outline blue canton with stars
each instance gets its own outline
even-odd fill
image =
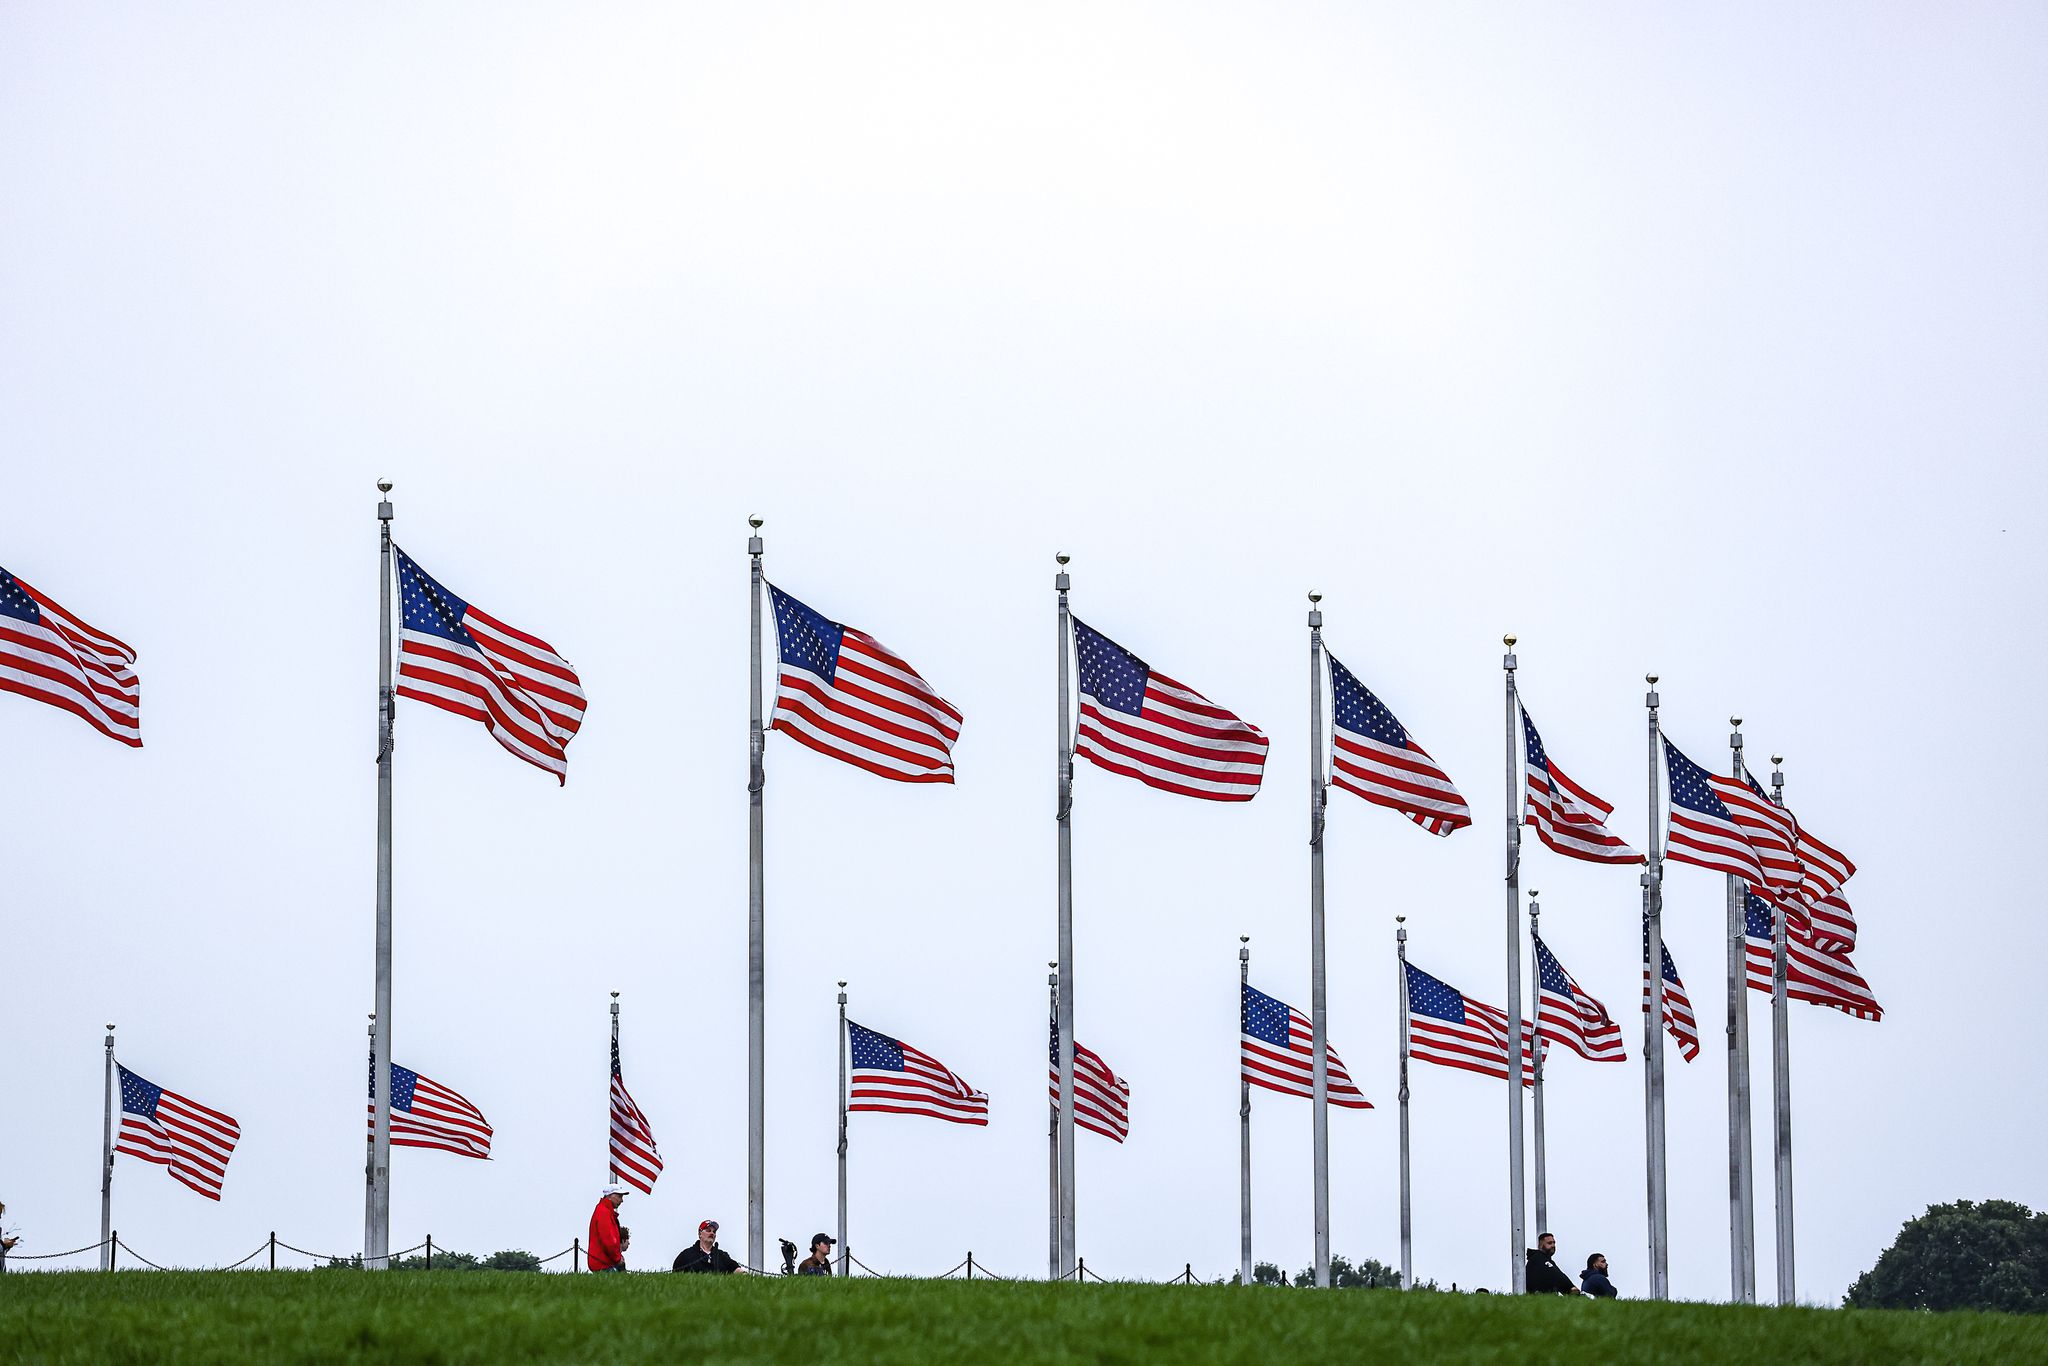
[[[906,1071],[902,1045],[894,1039],[861,1026],[849,1020],[848,1026],[851,1064],[855,1069]]]
[[[163,1089],[117,1064],[123,1112],[151,1119],[155,1118]]]
[[[17,583],[8,572],[0,568],[0,615],[34,624],[41,624],[41,615],[38,605]]]
[[[1290,1008],[1282,1002],[1244,984],[1242,989],[1241,1024],[1242,1033],[1281,1048],[1290,1048]]]
[[[1682,984],[1667,942],[1662,947],[1662,975],[1665,981],[1682,988]],[[1643,940],[1645,957],[1647,955],[1649,931],[1648,917],[1646,913],[1643,920]],[[1648,989],[1646,984],[1645,991],[1647,996]]]
[[[1405,964],[1409,1010],[1411,1015],[1419,1015],[1451,1023],[1464,1024],[1467,1019],[1462,994],[1441,981],[1410,964]]]
[[[1407,749],[1409,745],[1407,732],[1384,704],[1332,655],[1329,659],[1332,681],[1332,719],[1336,726],[1350,733],[1364,736],[1396,749]]]
[[[396,1110],[411,1111],[419,1078],[415,1072],[394,1064],[391,1070],[391,1107]],[[370,1096],[374,1101],[374,1075],[372,1071]]]
[[[1071,622],[1074,628],[1081,690],[1100,705],[1134,716],[1141,714],[1150,668],[1144,661],[1074,617]]]
[[[1568,998],[1575,998],[1576,994],[1568,977],[1555,957],[1540,938],[1532,932],[1532,941],[1537,958],[1540,984],[1545,989]]]
[[[468,605],[423,571],[407,554],[393,546],[398,562],[403,629],[442,637],[472,649],[479,649],[477,642],[461,624]]]
[[[1747,892],[1745,906],[1745,932],[1747,937],[1770,943],[1774,940],[1774,917],[1771,905],[1753,892]]]
[[[1666,759],[1670,798],[1673,804],[1702,815],[1732,823],[1729,812],[1710,786],[1707,773],[1676,749],[1668,739],[1663,739],[1663,746]]]
[[[829,683],[835,681],[844,627],[826,618],[771,584],[768,586],[775,617],[780,661],[820,675]]]
[[[1525,755],[1530,769],[1548,773],[1546,750],[1539,734],[1526,710],[1523,710],[1521,717],[1525,740]]]

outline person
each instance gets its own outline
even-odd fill
[[[820,1231],[811,1241],[811,1255],[797,1265],[796,1274],[812,1276],[829,1276],[833,1274],[831,1263],[831,1250],[837,1240]]]
[[[716,1244],[716,1236],[720,1226],[716,1220],[706,1219],[700,1223],[697,1242],[683,1250],[674,1261],[672,1270],[676,1272],[726,1274],[738,1272],[740,1268],[733,1258]]]
[[[1537,1248],[1528,1250],[1526,1260],[1526,1292],[1530,1294],[1556,1294],[1576,1296],[1580,1293],[1569,1277],[1555,1263],[1556,1241],[1555,1236],[1547,1232],[1540,1235]]]
[[[0,1268],[4,1268],[6,1254],[19,1244],[19,1235],[10,1235],[5,1232],[4,1228],[0,1228]],[[4,1202],[0,1202],[0,1217],[4,1217],[5,1208]]]
[[[1586,1295],[1597,1298],[1618,1298],[1618,1291],[1609,1278],[1608,1262],[1604,1255],[1595,1253],[1588,1259],[1586,1267],[1581,1276],[1581,1291]]]
[[[621,1232],[616,1213],[626,1194],[626,1186],[613,1182],[602,1187],[598,1201],[590,1220],[587,1265],[590,1272],[623,1272],[625,1268]]]

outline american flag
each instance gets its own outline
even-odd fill
[[[663,1167],[651,1126],[629,1093],[623,1080],[618,1042],[613,1039],[610,1051],[610,1166],[615,1178],[633,1186],[643,1193],[650,1193]]]
[[[165,1166],[170,1176],[205,1197],[219,1201],[226,1167],[241,1133],[237,1120],[161,1087],[117,1064],[121,1103],[120,1121],[114,1144],[115,1151]]]
[[[581,726],[585,701],[576,672],[546,642],[498,621],[457,597],[423,571],[412,558],[394,547],[398,562],[402,622],[397,693],[485,724],[495,739],[510,753],[566,781],[566,746]]]
[[[1563,855],[1597,863],[1632,864],[1645,862],[1644,855],[1630,847],[1604,825],[1614,807],[1574,782],[1550,759],[1532,718],[1524,707],[1521,717],[1525,741],[1526,808],[1523,823],[1534,827],[1543,843]]]
[[[1812,937],[1817,947],[1838,952],[1853,951],[1857,940],[1857,925],[1852,909],[1839,892],[1855,871],[1855,866],[1848,858],[1813,836],[1800,825],[1797,830],[1796,848],[1802,879],[1798,899],[1810,916]]]
[[[988,1098],[930,1056],[898,1040],[847,1021],[851,1067],[848,1110],[925,1116],[962,1124],[987,1126]]]
[[[1836,1008],[1857,1018],[1878,1021],[1884,1014],[1869,986],[1845,954],[1818,949],[1811,940],[1792,931],[1788,922],[1787,945],[1787,997],[1793,999]],[[1753,893],[1746,898],[1745,915],[1747,979],[1751,988],[1768,993],[1772,990],[1773,944],[1772,905]]]
[[[1333,736],[1332,783],[1371,802],[1399,811],[1431,834],[1446,835],[1471,823],[1470,809],[1447,775],[1411,737],[1385,705],[1333,656],[1328,657],[1331,671]]]
[[[1310,1019],[1278,1000],[1244,984],[1241,995],[1241,1080],[1287,1094],[1313,1099],[1313,1028]],[[1345,1108],[1364,1109],[1373,1108],[1349,1076],[1334,1048],[1325,1043],[1327,1103]]]
[[[1075,1124],[1122,1144],[1129,1131],[1129,1085],[1114,1073],[1100,1056],[1077,1042],[1074,1048]],[[1059,1047],[1058,1024],[1055,1018],[1051,1023],[1049,1089],[1052,1106],[1056,1111],[1059,1104]]]
[[[1853,951],[1857,942],[1857,924],[1852,907],[1838,894],[1831,894],[1806,907],[1810,922],[1810,935],[1816,946],[1828,951],[1842,953]]]
[[[1624,1061],[1626,1056],[1621,1031],[1598,1000],[1585,993],[1564,969],[1539,935],[1531,934],[1538,967],[1538,997],[1537,1026],[1541,1037],[1564,1045],[1591,1061]]]
[[[1510,1075],[1509,1025],[1507,1013],[1474,1000],[1410,963],[1405,963],[1410,1057],[1505,1080]],[[1533,1086],[1532,1025],[1521,1021],[1522,1076],[1524,1086]]]
[[[778,688],[770,727],[811,748],[891,780],[921,783],[953,783],[952,751],[963,717],[901,657],[865,633],[832,621],[770,584],[779,648]]]
[[[1105,769],[1173,793],[1210,800],[1243,801],[1257,795],[1269,742],[1259,729],[1156,670],[1099,632],[1073,617],[1082,703],[1075,752]]]
[[[1700,1049],[1698,1029],[1692,1009],[1668,946],[1664,944],[1662,948],[1664,1023],[1675,1041],[1684,1060],[1690,1062],[1698,1056]],[[1642,1007],[1645,1014],[1650,1011],[1651,989],[1648,967],[1648,919],[1645,913],[1643,925],[1644,961]]]
[[[135,653],[130,647],[82,622],[26,583],[0,568],[0,688],[74,713],[105,735],[132,747],[139,747],[139,679],[134,669]]]
[[[1732,874],[1759,888],[1769,887],[1760,860],[1744,829],[1733,819],[1711,776],[1665,739],[1663,743],[1670,797],[1668,858]]]
[[[436,1149],[471,1158],[489,1159],[493,1131],[483,1114],[462,1095],[409,1069],[393,1064],[391,1070],[391,1104],[390,1139],[391,1145]],[[374,1133],[374,1092],[367,1108]]]
[[[1756,888],[1774,899],[1794,899],[1801,883],[1801,870],[1795,851],[1797,825],[1790,812],[1774,803],[1752,775],[1741,778],[1713,774],[1710,780],[1734,823],[1741,829],[1757,856],[1764,873],[1764,884]]]

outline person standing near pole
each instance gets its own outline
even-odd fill
[[[627,1187],[615,1181],[602,1187],[589,1224],[588,1237],[587,1265],[590,1272],[624,1272],[625,1266],[621,1232],[616,1213],[626,1197]]]

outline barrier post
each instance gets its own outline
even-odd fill
[[[582,1259],[580,1237],[572,1241],[572,1257],[571,1274],[575,1274],[579,1269]]]
[[[966,1263],[966,1277],[969,1281],[973,1279],[974,1269],[973,1255],[970,1249],[967,1254]]]
[[[431,1233],[426,1237],[425,1244],[425,1269],[432,1270],[433,1243]]]
[[[268,1249],[269,1257],[269,1269],[273,1271],[276,1269],[276,1236],[274,1230],[270,1232]]]

